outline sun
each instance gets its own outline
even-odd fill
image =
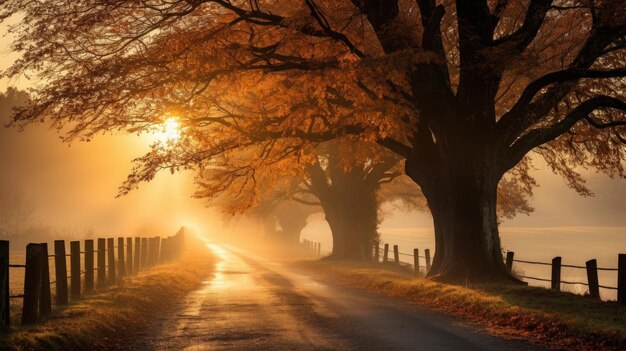
[[[180,139],[181,135],[181,125],[177,117],[170,117],[165,119],[161,125],[156,135],[158,142],[165,143],[174,142]]]

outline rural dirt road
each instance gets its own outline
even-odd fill
[[[292,271],[286,266],[215,244],[207,244],[218,259],[214,273],[202,287],[168,309],[173,313],[167,313],[131,347],[136,350],[369,350],[424,350],[428,351],[451,350],[539,350],[523,342],[499,339],[480,332],[475,328],[457,322],[451,318],[419,309],[413,306],[358,290],[338,286]]]

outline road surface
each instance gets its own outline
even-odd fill
[[[141,337],[133,348],[139,350],[385,350],[423,350],[427,351],[450,350],[539,350],[524,342],[499,339],[485,334],[470,326],[464,325],[451,318],[423,310],[411,305],[358,290],[342,287],[294,272],[286,266],[215,244],[207,244],[218,259],[214,275],[207,280],[200,289],[190,294],[183,300],[165,308],[166,313]]]

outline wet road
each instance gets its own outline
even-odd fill
[[[538,350],[523,342],[504,340],[483,334],[448,317],[422,310],[414,306],[361,291],[338,286],[294,272],[285,266],[214,244],[208,245],[218,259],[214,275],[205,282],[202,287],[171,307],[149,332],[139,339],[135,349],[142,350],[429,350]]]

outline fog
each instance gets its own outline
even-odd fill
[[[117,188],[130,171],[132,159],[145,153],[155,137],[128,135],[107,135],[99,137],[91,142],[77,142],[70,145],[61,142],[57,133],[42,126],[34,126],[22,132],[14,129],[0,129],[0,189],[9,189],[33,201],[35,214],[32,224],[38,227],[52,227],[70,236],[82,236],[91,232],[103,233],[172,234],[182,225],[198,227],[214,226],[212,213],[206,209],[202,201],[192,201],[193,185],[193,174],[185,173],[172,175],[168,173],[161,174],[153,182],[145,184],[139,189],[124,197],[116,198]],[[6,122],[8,108],[6,99],[1,99],[0,104],[1,121]]]

